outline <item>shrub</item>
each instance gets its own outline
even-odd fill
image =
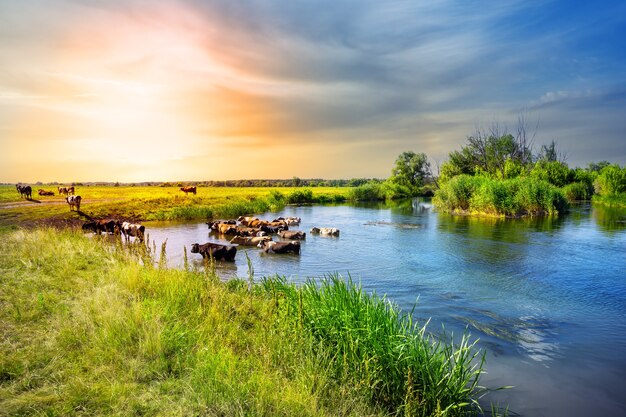
[[[385,197],[382,191],[382,186],[377,183],[372,183],[370,182],[351,189],[348,195],[348,199],[356,201],[371,201],[384,200]]]
[[[615,195],[626,192],[626,167],[622,168],[619,165],[615,164],[603,168],[600,172],[594,183],[596,193],[602,196]]]
[[[591,199],[594,190],[592,186],[584,182],[577,182],[566,185],[564,188],[563,186],[563,191],[568,201],[574,201],[587,200]]]
[[[552,161],[540,160],[535,165],[531,171],[530,175],[534,178],[545,181],[558,187],[562,187],[570,182],[570,171],[566,164],[558,161]]]
[[[313,192],[309,189],[302,190],[298,190],[293,192],[288,195],[287,200],[287,204],[304,204],[313,202]]]
[[[460,175],[450,180],[437,191],[433,200],[435,207],[443,211],[454,212],[464,212],[503,216],[554,214],[567,210],[567,201],[562,191],[554,186],[544,181],[532,178],[517,178],[510,180],[496,180],[484,177],[474,177],[467,175]]]

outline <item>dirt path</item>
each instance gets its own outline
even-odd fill
[[[11,201],[13,202],[0,203],[0,210],[7,209],[17,208],[22,207],[27,207],[37,205],[58,205],[67,204],[65,200],[44,200],[30,199],[32,200]],[[103,203],[124,200],[121,198],[114,198],[112,199],[89,199],[88,201],[91,203]],[[88,200],[83,200],[84,202]]]

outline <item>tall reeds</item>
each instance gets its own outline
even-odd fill
[[[318,343],[321,348],[333,354],[327,357],[327,366],[338,380],[351,384],[374,404],[406,416],[450,416],[463,415],[477,408],[477,398],[485,392],[478,384],[482,369],[484,358],[465,333],[458,342],[438,339],[426,331],[426,326],[414,323],[410,314],[405,314],[395,305],[385,298],[366,294],[360,285],[355,284],[351,279],[343,280],[339,275],[332,275],[318,281],[310,280],[299,288],[279,277],[264,279],[263,286],[277,300],[277,294],[282,294],[286,303],[282,305]]]

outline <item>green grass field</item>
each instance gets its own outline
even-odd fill
[[[48,186],[34,186],[33,201],[21,199],[14,186],[0,186],[0,227],[9,227],[13,225],[62,224],[87,220],[89,218],[117,218],[137,221],[156,220],[201,220],[211,217],[233,216],[258,213],[279,209],[285,204],[289,203],[289,198],[303,192],[301,188],[283,187],[279,188],[263,187],[240,188],[236,187],[199,187],[196,195],[190,194],[186,195],[177,187],[139,186],[135,187],[93,186],[76,187],[76,194],[82,197],[81,213],[71,212],[63,197],[58,195],[47,197],[37,195],[37,189],[41,188],[56,192],[56,187]],[[312,189],[312,202],[345,200],[350,188],[319,187]]]

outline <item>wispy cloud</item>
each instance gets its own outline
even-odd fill
[[[586,144],[590,131],[603,132],[602,146],[611,152],[596,151],[594,157],[624,161],[622,120],[626,105],[623,99],[624,50],[626,5],[611,0],[601,8],[559,0],[541,1],[506,0],[501,2],[444,0],[433,2],[356,0],[276,2],[257,0],[147,2],[143,0],[112,1],[78,0],[34,1],[0,2],[0,120],[6,124],[0,139],[3,148],[17,151],[20,134],[32,143],[31,149],[53,137],[87,141],[83,153],[107,144],[137,143],[137,149],[150,142],[154,159],[167,162],[169,139],[176,136],[178,157],[189,158],[189,149],[205,146],[244,153],[281,152],[287,147],[317,145],[320,151],[331,144],[344,173],[369,171],[369,176],[386,176],[395,155],[410,148],[440,160],[463,142],[476,124],[501,119],[506,124],[522,107],[536,112],[542,121],[538,139],[567,142],[572,163],[584,164],[591,157]],[[299,168],[316,176],[337,177],[340,168],[329,163],[323,168],[303,159]],[[198,174],[217,178],[227,165],[211,160],[217,171]],[[300,174],[290,166],[271,174],[287,177]],[[203,166],[196,157],[189,160],[190,166]],[[41,130],[28,124],[39,117]],[[180,163],[167,174],[175,176]]]

